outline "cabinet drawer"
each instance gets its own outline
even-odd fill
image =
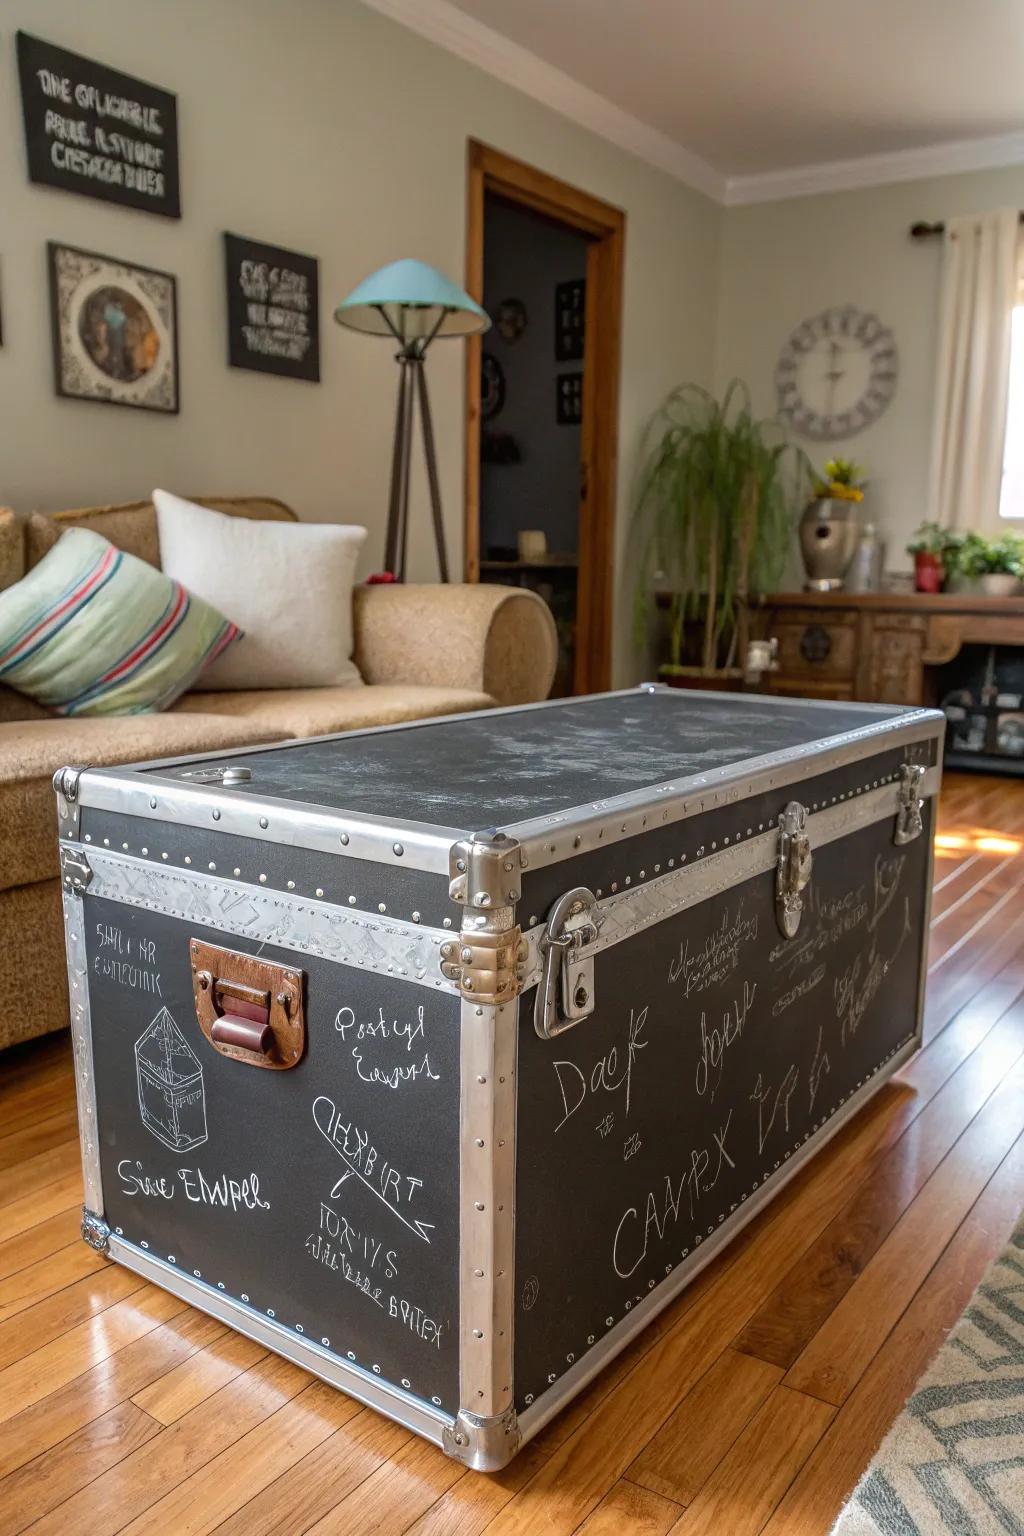
[[[769,632],[779,640],[779,670],[784,675],[814,678],[852,680],[855,668],[856,628],[853,622],[837,622],[831,617],[823,623],[820,615],[814,615],[804,622],[795,622],[788,615],[785,622],[775,624]]]

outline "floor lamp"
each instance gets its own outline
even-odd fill
[[[387,265],[363,281],[335,310],[335,321],[349,329],[392,338],[400,346],[396,356],[400,370],[385,551],[385,567],[399,582],[405,578],[412,434],[418,404],[434,529],[441,580],[447,582],[449,577],[433,429],[424,366],[425,352],[436,338],[465,336],[487,330],[491,321],[480,306],[439,271],[417,260],[405,259]]]

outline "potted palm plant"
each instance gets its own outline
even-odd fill
[[[783,572],[792,537],[796,510],[804,501],[813,473],[804,453],[788,443],[778,422],[755,419],[746,386],[733,380],[720,401],[698,385],[685,385],[672,391],[649,424],[632,532],[639,552],[635,612],[638,642],[646,639],[653,589],[668,604],[668,660],[659,670],[665,680],[698,684],[701,680],[727,681],[739,676],[741,635],[748,596],[776,588]],[[699,666],[683,665],[687,625],[698,630]]]

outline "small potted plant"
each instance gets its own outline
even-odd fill
[[[815,476],[812,499],[806,507],[800,522],[799,536],[807,577],[806,590],[825,591],[840,589],[847,569],[857,548],[861,533],[857,509],[864,496],[861,467],[850,459],[832,458],[825,464],[823,474]]]
[[[915,589],[919,592],[932,594],[939,593],[942,589],[945,573],[943,557],[947,542],[947,531],[934,521],[925,521],[920,524],[911,540],[906,547],[908,553],[914,556]]]
[[[1017,535],[1009,533],[996,540],[986,541],[986,548],[984,556],[985,566],[981,579],[982,590],[987,595],[997,597],[1013,596],[1020,591],[1021,579],[1024,574],[1024,539]]]
[[[942,554],[946,578],[944,590],[962,595],[982,592],[982,578],[987,571],[988,541],[980,534],[972,531],[948,530]]]

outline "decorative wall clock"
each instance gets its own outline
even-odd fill
[[[873,315],[851,305],[833,307],[804,322],[791,334],[778,359],[775,376],[779,413],[802,435],[817,439],[838,439],[855,434],[881,415],[894,395],[898,371],[898,354],[892,331]]]

